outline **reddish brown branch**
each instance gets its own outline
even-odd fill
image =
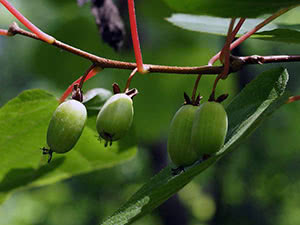
[[[232,57],[242,61],[241,63],[244,64],[266,64],[271,63],[290,62],[299,62],[300,60],[300,55],[279,55],[267,56],[251,55],[253,56],[235,57],[236,56]]]
[[[52,44],[52,45],[76,55],[87,59],[91,61],[101,68],[115,68],[132,70],[136,68],[136,63],[127,62],[112,60],[100,57],[71,46],[57,40]],[[159,73],[166,73],[189,74],[197,74],[201,73],[208,74],[219,74],[222,70],[222,66],[209,66],[193,67],[189,67],[167,66],[159,65],[143,64],[149,68],[148,72]],[[9,28],[9,32],[14,35],[17,34],[43,41],[36,36],[36,35],[32,33],[19,28],[17,24],[13,23]]]
[[[9,34],[8,30],[0,29],[0,35],[7,36],[9,36]]]
[[[103,69],[99,67],[94,67],[94,68],[90,70],[90,67],[87,74],[86,73],[82,76],[80,77],[70,85],[69,86],[65,91],[61,97],[59,101],[60,103],[64,101],[71,93],[75,84],[79,85],[82,80],[83,80],[83,76],[85,76],[84,81],[84,82],[88,80],[94,76]]]
[[[49,35],[40,30],[40,29],[33,24],[16,9],[11,3],[6,0],[0,0],[0,3],[4,5],[10,13],[14,15],[20,22],[39,37],[39,38],[48,43],[51,44],[53,43],[55,39]]]
[[[127,62],[107,59],[102,57],[97,56],[79,49],[71,46],[56,40],[52,45],[71,53],[87,59],[94,63],[98,66],[102,68],[113,68],[133,70],[136,68],[136,63]],[[233,56],[231,59],[231,65],[230,72],[235,72],[241,69],[242,66],[249,64],[275,63],[282,62],[300,62],[300,55],[280,55],[278,56],[251,56],[239,57]],[[207,75],[212,75],[219,74],[223,71],[223,66],[210,66],[208,65],[196,67],[185,67],[171,66],[159,65],[143,64],[149,67],[149,72],[156,73],[164,73],[187,74],[191,74],[196,75],[200,74]],[[17,24],[13,23],[10,27],[8,31],[11,36],[17,34],[21,35],[42,41],[36,35],[32,33],[19,28]]]
[[[297,6],[293,6],[291,7],[282,9],[272,15],[260,23],[252,29],[240,37],[230,45],[230,50],[232,50],[238,46],[243,42],[253,35],[256,32],[266,25],[274,20],[283,14],[287,12]],[[219,59],[221,52],[219,52],[214,56],[213,56],[209,63],[209,65],[211,65]],[[239,21],[242,23],[245,21]],[[238,26],[241,25],[243,24],[238,24]]]
[[[292,96],[290,97],[289,97],[288,101],[285,103],[287,104],[297,101],[299,101],[300,100],[300,96]]]
[[[134,76],[138,71],[138,68],[135,68],[131,73],[127,81],[126,86],[124,92],[128,91],[129,90],[131,81]]]

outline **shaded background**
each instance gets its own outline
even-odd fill
[[[134,224],[181,225],[224,224],[273,224],[300,224],[300,185],[299,181],[300,157],[300,119],[298,115],[300,104],[296,102],[282,108],[257,130],[238,150],[231,153],[198,177],[162,206]],[[136,75],[130,86],[138,88],[140,94],[134,99],[135,111],[134,123],[138,139],[139,152],[134,159],[117,167],[75,177],[66,181],[40,188],[17,192],[0,207],[0,225],[79,224],[97,224],[116,210],[145,182],[167,164],[166,142],[169,124],[174,114],[183,102],[183,92],[191,93],[195,76],[191,75],[158,74]],[[0,37],[0,107],[25,89],[36,88],[45,89],[59,97],[72,81],[79,77],[91,63],[88,61],[38,41],[19,36],[11,37]],[[148,1],[136,0],[137,17],[144,61],[146,63],[189,66],[204,65],[221,48],[224,41],[222,37],[190,32],[174,27],[165,20],[172,12],[162,1],[156,0]],[[127,31],[125,46],[117,53],[101,41],[88,3],[79,9],[75,0],[20,1],[10,1],[25,15],[43,30],[60,40],[103,57],[128,61],[135,61],[131,43],[126,1],[117,1]],[[240,55],[298,54],[300,50],[300,46],[254,40],[249,40],[233,53]],[[218,93],[230,93],[230,99],[247,83],[261,72],[279,65],[247,66],[238,74],[231,74],[227,80],[219,82]],[[106,69],[84,85],[84,90],[99,87],[110,89],[113,82],[118,82],[123,89],[130,71]],[[295,95],[300,93],[297,62],[283,65],[288,68],[290,75],[289,89]],[[214,76],[206,76],[201,80],[199,90],[206,100],[214,80]],[[15,19],[0,5],[0,28],[6,28]],[[280,19],[285,22],[294,22],[300,19],[299,9],[295,9]]]

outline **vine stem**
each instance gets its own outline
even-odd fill
[[[202,76],[202,74],[199,74],[197,77],[196,81],[195,82],[192,94],[192,103],[195,103],[196,99],[196,94],[199,82]]]
[[[230,46],[232,38],[232,33],[234,25],[236,19],[234,18],[232,18],[229,25],[228,29],[225,43],[221,51],[220,55],[220,59],[223,64],[225,64],[227,62],[227,58],[229,58],[230,50]]]
[[[290,10],[296,6],[292,6],[294,7],[285,8],[280,10],[260,23],[252,29],[245,34],[243,35],[235,41],[230,45],[230,50],[232,50],[238,46],[256,32],[263,27],[272,21]],[[221,52],[218,52],[216,55],[211,58],[210,62],[214,62],[208,65],[211,65],[219,59]]]
[[[144,74],[148,72],[146,68],[145,68],[143,64],[142,55],[141,51],[139,38],[137,28],[136,15],[135,11],[134,0],[128,0],[128,8],[130,23],[131,34],[134,50],[138,72]]]
[[[230,67],[230,46],[231,42],[234,38],[233,33],[232,35],[234,24],[236,19],[234,17],[231,21],[228,29],[226,41],[220,55],[221,59],[224,58],[224,68],[221,73],[217,76],[214,82],[213,89],[212,87],[212,92],[209,99],[211,101],[215,101],[215,92],[217,85],[218,81],[222,78],[228,75]]]
[[[6,7],[8,11],[12,14],[25,26],[31,31],[35,34],[42,40],[50,44],[53,44],[55,40],[53,37],[43,32],[37,27],[33,24],[24,16],[10,3],[6,0],[0,0],[0,3]]]
[[[234,39],[241,27],[245,21],[247,19],[243,18],[240,18],[240,19],[238,23],[232,32],[230,42],[231,43]],[[208,65],[213,65],[218,59],[219,58],[215,56],[213,57],[209,60]]]
[[[300,100],[300,96],[292,96],[290,97],[289,97],[288,101],[285,103],[287,104],[297,101],[299,101]]]
[[[136,63],[113,60],[97,56],[66,44],[60,41],[55,40],[52,46],[58,47],[58,48],[79,56],[83,58],[87,59],[96,64],[102,68],[113,68],[133,70],[137,67]],[[222,66],[212,66],[188,67],[172,66],[145,64],[149,68],[148,71],[152,73],[165,73],[188,74],[197,74],[201,73],[208,74],[219,74],[222,70]],[[39,37],[32,33],[22,29],[15,23],[11,24],[8,31],[13,35],[17,34],[38,40],[43,41]]]
[[[82,50],[69,45],[57,40],[56,39],[52,45],[62,50],[66,51],[70,53],[89,60],[94,63],[98,66],[102,68],[113,68],[122,69],[133,70],[137,67],[136,63],[121,61],[113,60],[97,56],[88,52]],[[149,68],[149,73],[162,73],[192,75],[196,75],[200,74],[207,75],[214,75],[219,74],[223,71],[223,66],[212,66],[208,65],[195,67],[190,67],[172,66],[162,65],[146,64]],[[241,69],[245,65],[250,64],[254,64],[286,62],[300,62],[300,55],[284,55],[264,56],[255,55],[251,56],[243,56],[245,57],[232,56],[232,61],[230,71],[235,72]],[[7,32],[9,32],[10,36],[17,35],[17,34],[23,36],[42,41],[39,37],[32,33],[20,28],[15,22],[9,28]]]
[[[9,32],[7,30],[1,29],[0,30],[0,35],[5,36],[9,36]]]
[[[134,76],[138,71],[138,70],[136,67],[131,73],[127,81],[126,86],[124,92],[128,91],[129,90],[131,81]]]
[[[72,93],[73,87],[76,84],[80,85],[81,81],[82,83],[88,80],[94,76],[103,69],[99,67],[95,67],[94,65],[92,65],[86,72],[83,76],[80,77],[69,86],[66,90],[61,97],[59,101],[61,103]],[[92,66],[94,67],[92,68],[91,68]]]
[[[93,63],[87,70],[81,78],[80,81],[78,88],[79,86],[79,89],[82,89],[83,85],[83,84],[87,79],[86,80],[87,76],[91,73],[90,72],[97,66]],[[96,73],[95,74],[96,76],[97,71],[96,69],[92,74]]]

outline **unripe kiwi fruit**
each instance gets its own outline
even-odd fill
[[[225,138],[227,133],[228,125],[228,121],[226,112],[224,108],[221,104],[217,102],[212,101],[201,104],[196,113],[192,129],[191,136],[191,144],[198,156],[202,157],[206,155],[210,155],[218,151],[224,144]]]
[[[63,153],[68,152],[74,147],[82,133],[87,117],[87,112],[85,106],[80,102],[76,100],[71,100],[64,102],[58,106],[53,115],[50,122],[47,133],[47,143],[50,148],[50,152]]]
[[[134,111],[133,108],[133,104],[132,100],[129,96],[124,93],[116,94],[109,98],[99,112],[97,117],[96,126],[98,132],[101,137],[106,140],[105,147],[109,141],[111,146],[112,142],[118,140],[124,136],[132,125]]]
[[[172,161],[176,166],[181,167],[187,166],[193,164],[198,159],[198,155],[192,147],[191,144],[191,136],[192,128],[196,112],[199,107],[189,104],[182,106],[176,113],[173,118],[171,122],[168,139],[168,152],[170,157]]]

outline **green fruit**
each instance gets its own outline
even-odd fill
[[[78,101],[74,100],[70,100],[60,104],[54,113],[52,117],[48,128],[47,135],[47,143],[50,148],[50,152],[63,153],[70,151],[74,147],[82,133],[87,117],[87,113],[86,109],[84,105]]]
[[[123,93],[119,94],[116,94],[109,98],[99,112],[96,123],[96,127],[99,134],[102,138],[106,140],[105,147],[109,141],[111,146],[112,142],[121,138],[125,135],[131,126],[133,119],[133,115],[134,113],[133,108],[133,104],[132,99],[127,95]]]
[[[191,105],[184,105],[178,110],[173,118],[171,123],[170,128],[168,139],[168,152],[171,159],[173,163],[177,166],[182,167],[190,165],[194,163],[198,159],[198,155],[194,150],[191,145],[191,137],[192,127],[195,116],[196,111],[199,107]]]
[[[207,102],[200,105],[199,109],[197,110],[194,122],[192,129],[191,139],[191,143],[194,149],[197,153],[199,157],[206,155],[210,155],[218,151],[224,144],[225,139],[227,132],[228,125],[228,121],[226,112],[224,108],[220,103],[214,102]]]

